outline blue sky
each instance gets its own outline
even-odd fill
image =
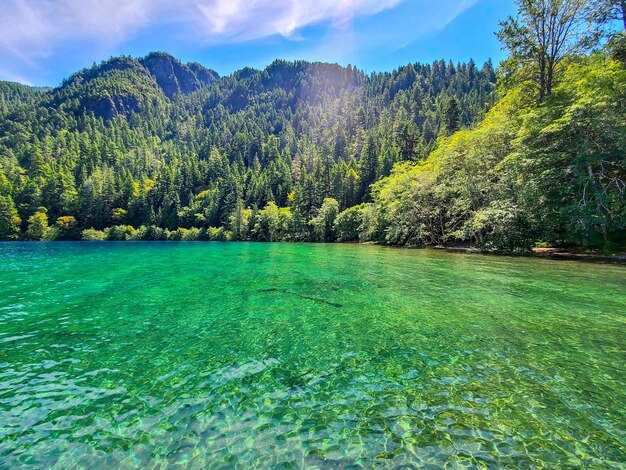
[[[473,58],[479,63],[491,57],[496,64],[504,56],[494,35],[499,21],[515,11],[514,0],[0,0],[0,80],[9,80],[36,85],[54,85],[73,72],[114,55],[142,56],[153,50],[164,50],[185,61],[197,61],[225,75],[244,66],[262,68],[277,58],[315,60],[352,64],[368,71],[389,70],[410,62],[428,62],[442,58],[456,62]]]

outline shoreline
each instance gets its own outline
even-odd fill
[[[373,242],[317,242],[295,241],[254,241],[244,240],[240,241],[218,240],[36,240],[32,241],[24,240],[0,240],[0,244],[10,244],[15,243],[24,244],[55,243],[143,243],[231,243],[270,243],[303,244],[335,245],[374,246],[399,249],[425,249],[437,250],[446,252],[494,256],[503,257],[548,259],[558,261],[575,261],[591,263],[601,263],[626,265],[626,251],[613,254],[579,253],[556,248],[535,248],[528,252],[520,253],[513,253],[482,251],[470,245],[446,246],[410,246],[390,245]]]
[[[430,248],[446,251],[461,253],[501,256],[539,258],[560,261],[576,261],[592,263],[626,264],[626,253],[622,252],[613,254],[579,253],[556,248],[535,248],[528,252],[522,253],[502,253],[483,251],[470,246],[461,246],[455,247],[438,246]]]

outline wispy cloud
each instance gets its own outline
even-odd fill
[[[50,55],[61,42],[84,40],[95,41],[103,45],[112,45],[123,41],[136,30],[146,25],[151,20],[152,10],[151,1],[145,0],[3,0],[2,15],[0,15],[0,52],[28,62]]]
[[[159,36],[164,31],[175,32],[174,41],[196,47],[211,45],[239,44],[274,36],[296,41],[302,39],[301,33],[307,26],[323,24],[327,29],[326,37],[347,37],[354,43],[342,45],[341,50],[350,52],[362,38],[352,33],[351,26],[357,17],[373,17],[386,10],[391,10],[401,5],[424,5],[423,23],[429,23],[433,4],[443,2],[448,10],[441,15],[451,19],[475,0],[0,0],[2,7],[0,18],[0,61],[3,65],[4,78],[34,73],[50,60],[67,57],[76,51],[86,57],[102,57],[119,50],[135,37],[142,35]],[[404,36],[400,30],[395,32]]]
[[[51,54],[60,42],[76,40],[87,40],[106,45],[118,44],[149,25],[179,24],[192,32],[195,39],[204,42],[246,41],[279,34],[288,37],[300,28],[327,20],[337,28],[356,16],[373,14],[398,5],[402,0],[164,0],[4,0],[0,20],[0,51],[10,54],[19,59],[28,60]]]
[[[393,22],[390,28],[388,19],[384,14],[371,18],[371,23],[364,31],[353,28],[337,29],[329,31],[319,43],[315,45],[309,56],[316,59],[342,62],[357,61],[362,62],[364,56],[379,58],[410,46],[417,40],[421,38],[432,36],[441,32],[464,12],[476,4],[480,0],[420,0],[404,3],[393,16]]]
[[[210,37],[215,39],[248,40],[256,39],[277,34],[287,37],[291,36],[300,28],[323,21],[329,21],[335,28],[341,28],[356,16],[375,14],[399,4],[402,0],[228,0],[207,0],[195,3],[202,13],[204,21],[193,21],[199,27]]]

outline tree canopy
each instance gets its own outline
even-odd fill
[[[626,46],[623,0],[518,0],[519,14],[503,22],[498,35],[510,54],[496,72],[490,62],[409,64],[391,72],[366,74],[355,68],[322,63],[276,61],[264,70],[244,69],[224,78],[198,64],[184,64],[162,52],[143,58],[117,57],[74,74],[55,89],[35,89],[13,83],[0,83],[0,239],[176,240],[369,241],[402,245],[472,244],[486,250],[524,252],[538,243],[589,248],[616,249],[626,245]]]

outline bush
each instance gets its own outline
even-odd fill
[[[197,241],[203,238],[202,230],[198,228],[193,228],[189,229],[183,228],[179,228],[173,231],[166,231],[167,235],[167,240],[174,241]]]
[[[61,240],[79,240],[81,237],[81,233],[76,218],[72,216],[60,216],[56,221],[52,231],[50,232],[55,232],[48,235],[54,237],[50,239]]]
[[[335,231],[339,241],[358,241],[360,237],[359,234],[363,221],[363,211],[366,205],[362,204],[361,205],[352,207],[338,214],[338,215],[335,221]]]
[[[140,241],[142,240],[147,241],[151,240],[153,241],[166,240],[167,238],[164,230],[157,226],[152,225],[148,226],[141,226],[135,231],[131,234],[127,235],[127,239],[130,240]]]
[[[192,227],[185,232],[182,238],[183,241],[198,241],[202,239],[203,237],[203,232],[202,230],[198,228]]]
[[[47,233],[49,230],[48,219],[45,208],[40,208],[40,210],[33,215],[29,217],[28,222],[28,228],[26,234],[27,239],[32,240],[41,240],[45,238]]]
[[[104,231],[105,239],[111,241],[119,241],[132,240],[136,233],[136,230],[131,226],[118,225],[107,228]]]
[[[213,241],[232,241],[232,232],[225,230],[224,227],[214,228],[216,227],[209,227],[206,232],[208,240]]]
[[[105,232],[91,228],[82,231],[82,240],[87,241],[100,241],[105,240],[106,236]]]

